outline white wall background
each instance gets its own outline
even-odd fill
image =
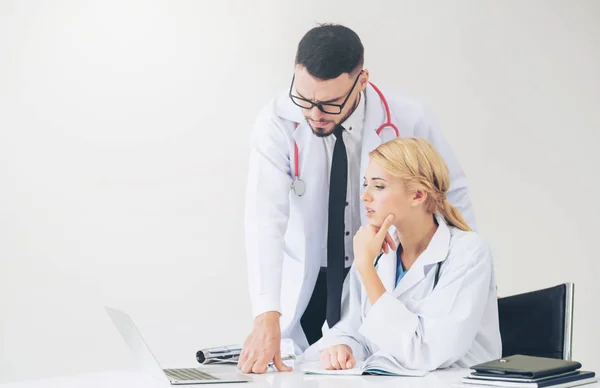
[[[501,296],[571,281],[576,283],[574,358],[600,373],[598,297],[600,293],[598,248],[600,132],[600,1],[372,1],[226,1],[0,1],[0,382],[129,366],[131,360],[124,344],[102,309],[104,303],[127,309],[134,318],[161,363],[194,365],[198,347],[241,342],[251,327],[244,257],[242,215],[250,127],[258,110],[271,96],[289,86],[297,41],[317,22],[340,22],[352,27],[362,38],[373,81],[384,87],[401,89],[426,102],[433,111],[469,176],[480,230],[493,246]]]

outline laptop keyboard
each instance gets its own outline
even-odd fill
[[[197,380],[220,380],[220,379],[210,374],[203,372],[198,369],[194,368],[184,368],[182,369],[164,369],[165,374],[167,375],[169,379],[182,381]]]

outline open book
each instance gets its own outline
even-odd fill
[[[363,362],[362,363],[358,362],[355,368],[343,370],[327,370],[323,368],[315,367],[311,367],[303,368],[304,373],[316,375],[344,375],[349,376],[372,375],[397,376],[411,376],[418,377],[425,376],[429,371],[415,370],[407,369],[398,363],[393,358],[389,358],[381,355],[373,355]]]

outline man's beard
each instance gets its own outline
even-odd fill
[[[317,127],[315,128],[307,118],[307,122],[313,133],[315,135],[318,137],[324,138],[329,136],[334,133],[335,128],[340,124],[333,122],[335,124],[332,129],[328,132],[324,132],[323,128]],[[328,125],[331,122],[327,122]],[[339,121],[342,122],[344,121]]]
[[[326,121],[325,124],[333,123],[335,124],[332,129],[328,132],[323,132],[322,128],[316,127],[315,129],[307,117],[304,117],[315,136],[319,137],[324,138],[329,136],[333,134],[336,127],[342,123],[350,117],[355,110],[359,104],[360,100],[360,93],[355,101],[354,107],[344,116],[337,122],[333,121]]]

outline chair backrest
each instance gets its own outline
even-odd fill
[[[570,283],[565,283],[560,285],[548,288],[511,296],[499,298],[498,303],[500,329],[502,340],[502,356],[505,357],[516,354],[571,360],[572,352],[572,335],[574,284]]]

